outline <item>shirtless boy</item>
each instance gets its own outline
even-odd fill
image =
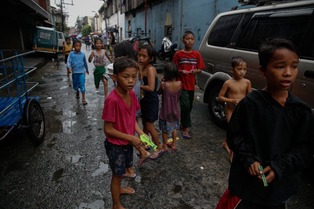
[[[231,70],[233,74],[233,77],[225,82],[218,96],[218,100],[225,103],[225,114],[227,122],[228,124],[229,122],[232,114],[235,108],[235,107],[240,101],[242,99],[249,93],[251,92],[251,82],[247,79],[244,78],[245,75],[247,71],[247,66],[245,61],[240,57],[235,57],[232,59],[231,66]],[[232,153],[227,144],[226,139],[224,139],[223,144],[223,148],[228,152],[230,162],[232,159]]]

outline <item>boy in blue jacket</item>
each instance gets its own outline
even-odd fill
[[[85,73],[89,75],[88,67],[85,54],[81,50],[81,42],[77,39],[74,43],[74,48],[75,50],[71,52],[70,53],[68,57],[67,67],[72,74],[72,77],[73,87],[76,92],[76,98],[79,98],[79,88],[80,88],[82,96],[82,104],[85,105],[87,104],[85,96]]]

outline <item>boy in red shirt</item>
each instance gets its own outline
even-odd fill
[[[102,117],[104,121],[104,131],[106,136],[105,145],[106,152],[109,159],[109,164],[112,171],[111,190],[114,209],[124,209],[120,201],[120,194],[124,193],[131,194],[135,192],[132,187],[121,188],[121,181],[124,176],[129,176],[134,175],[133,160],[133,145],[139,152],[141,157],[139,161],[140,165],[143,161],[149,158],[150,154],[142,146],[140,139],[134,135],[136,131],[138,135],[144,134],[136,122],[136,112],[140,107],[138,100],[133,90],[136,81],[137,73],[139,69],[137,63],[132,59],[124,57],[120,57],[115,60],[114,65],[114,79],[118,86],[109,94],[105,101]]]
[[[194,94],[196,81],[196,74],[201,73],[201,70],[205,68],[204,62],[199,51],[192,49],[195,41],[194,33],[190,31],[186,31],[183,36],[182,40],[185,46],[184,49],[176,52],[173,58],[173,62],[177,65],[179,73],[179,79],[182,83],[182,89],[180,97],[181,119],[181,126],[183,138],[187,139],[191,138],[189,131],[189,127],[191,127],[191,117],[190,115],[192,110],[194,98]]]

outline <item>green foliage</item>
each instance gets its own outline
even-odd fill
[[[89,35],[91,32],[91,26],[87,25],[84,25],[82,29],[81,30],[82,35],[85,36]]]

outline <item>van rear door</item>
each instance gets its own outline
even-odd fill
[[[58,39],[56,31],[52,28],[43,27],[37,26],[34,32],[33,43],[33,49],[37,51],[38,52],[53,53],[57,53],[59,50],[57,41]]]
[[[263,88],[261,81],[262,73],[256,72],[258,68],[257,52],[260,44],[268,39],[279,37],[288,39],[294,42],[299,50],[300,56],[299,72],[296,80],[292,87],[291,91],[301,99],[306,102],[311,106],[314,107],[314,81],[314,44],[313,40],[314,34],[314,4],[305,6],[307,8],[302,7],[298,8],[289,8],[278,10],[259,12],[255,13],[241,34],[236,45],[235,50],[230,56],[241,55],[246,61],[247,59],[249,68],[246,77],[249,78],[256,88]],[[256,73],[256,75],[248,75],[251,73]],[[251,55],[256,53],[256,58]],[[254,68],[251,72],[250,66]]]

